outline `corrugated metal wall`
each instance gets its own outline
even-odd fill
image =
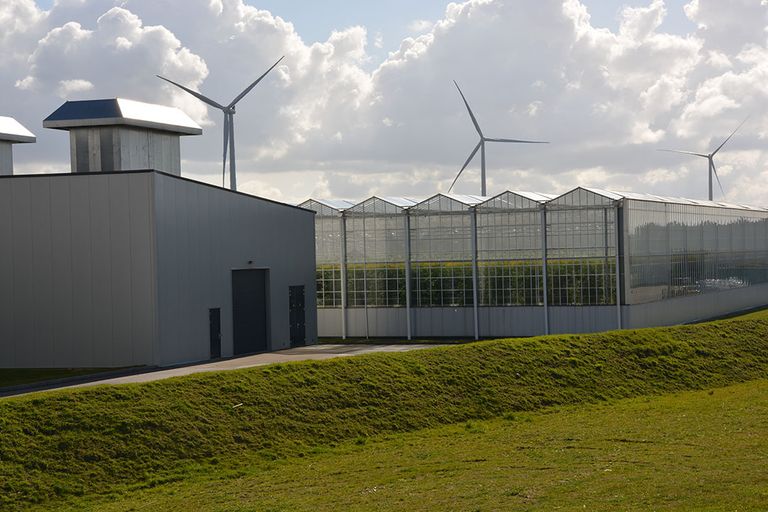
[[[314,224],[314,213],[156,172],[130,172],[6,177],[0,183],[0,367],[105,367],[173,364],[210,358],[209,308],[221,308],[222,356],[232,355],[232,303],[231,270],[248,268],[269,268],[269,285],[271,350],[290,346],[288,286],[305,285],[307,343],[317,342]]]
[[[269,281],[271,351],[290,346],[288,286],[305,285],[307,343],[316,343],[317,337],[314,226],[314,213],[307,211],[160,174],[156,174],[156,208],[158,251],[158,294],[160,341],[158,363],[201,360],[209,357],[208,312],[209,308],[221,308],[222,336],[222,356],[232,355],[232,308],[231,271],[235,269],[269,268]]]
[[[151,174],[113,174],[107,175],[25,176],[0,180],[0,338],[0,367],[103,367],[148,364],[153,360],[152,350],[155,336],[155,308]]]

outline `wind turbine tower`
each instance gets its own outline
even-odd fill
[[[222,179],[222,186],[225,186],[225,178],[227,158],[227,153],[229,149],[230,169],[230,190],[237,191],[236,174],[235,141],[234,120],[234,115],[236,112],[236,104],[244,97],[273,69],[283,60],[284,56],[276,62],[264,73],[247,87],[233,100],[226,106],[222,105],[199,93],[162,76],[156,75],[159,78],[183,90],[209,105],[220,110],[224,113],[223,136],[223,156]]]
[[[749,118],[748,116],[725,140],[723,143],[710,153],[706,154],[686,151],[665,149],[659,149],[659,151],[690,155],[708,159],[708,197],[709,201],[713,201],[713,176],[716,179],[722,194],[725,195],[724,191],[715,167],[714,161],[714,157],[745,123]]]
[[[489,138],[484,135],[475,116],[458,84],[454,80],[454,83],[459,92],[466,107],[473,124],[480,138],[480,140],[472,151],[454,180],[449,189],[449,194],[460,176],[479,150],[481,153],[481,195],[485,197],[487,192],[486,181],[486,165],[485,146],[486,142],[514,143],[529,144],[547,144],[549,142],[498,138]]]

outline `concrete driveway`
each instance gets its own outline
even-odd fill
[[[55,389],[76,388],[107,384],[113,385],[118,384],[150,382],[167,378],[188,375],[201,372],[222,371],[253,367],[293,361],[314,360],[322,360],[340,357],[346,357],[377,352],[402,352],[444,346],[439,344],[378,344],[374,345],[328,344],[321,344],[247,356],[219,361],[153,371],[71,385],[64,385]]]

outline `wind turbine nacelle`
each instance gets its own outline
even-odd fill
[[[116,98],[103,100],[68,101],[47,118],[43,122],[43,127],[70,131],[71,172],[76,173],[105,172],[152,169],[179,176],[181,172],[180,135],[199,135],[203,130],[183,112],[175,108]]]

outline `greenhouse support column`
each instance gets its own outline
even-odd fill
[[[346,232],[346,217],[342,211],[340,222],[340,226],[341,260],[341,327],[342,339],[347,339],[347,255]]]
[[[614,241],[615,247],[615,260],[616,300],[617,325],[620,330],[623,326],[621,304],[621,281],[620,277],[621,273],[620,260],[620,248],[619,237],[621,236],[622,230],[619,213],[619,202],[616,202],[614,211],[615,213],[615,231]]]
[[[411,249],[410,226],[410,215],[407,209],[404,216],[405,228],[405,272],[406,308],[406,317],[407,339],[412,340],[412,327],[411,282],[412,277],[411,262]]]
[[[478,252],[477,233],[477,217],[476,210],[473,206],[470,210],[471,220],[471,240],[472,262],[473,305],[474,333],[475,340],[479,340],[479,327],[478,272],[478,265],[477,256]]]
[[[544,333],[548,335],[550,332],[548,294],[548,267],[547,262],[548,258],[547,251],[547,232],[546,228],[547,224],[546,211],[546,207],[541,207],[541,226],[540,230],[541,236],[542,266],[542,282],[544,322]]]

